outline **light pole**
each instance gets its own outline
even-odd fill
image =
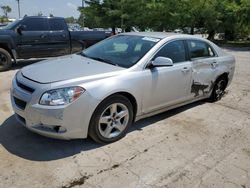
[[[82,13],[82,20],[83,24],[82,22],[83,28],[84,30],[84,13]],[[85,0],[82,0],[82,8],[84,8],[85,4]]]
[[[20,0],[17,0],[18,5],[18,9],[19,19],[21,17],[20,14]]]

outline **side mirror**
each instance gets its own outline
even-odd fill
[[[21,36],[22,32],[23,31],[24,31],[26,27],[25,25],[19,25],[16,30],[17,30],[17,31]]]
[[[152,62],[150,65],[150,67],[158,67],[169,66],[173,66],[173,62],[172,59],[164,57],[158,57],[153,61]]]

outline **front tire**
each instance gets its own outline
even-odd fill
[[[9,70],[12,65],[12,61],[11,56],[8,51],[7,51],[4,49],[0,48],[0,71],[4,71]]]
[[[90,122],[89,131],[89,136],[95,141],[99,143],[111,143],[116,141],[120,139],[126,135],[128,129],[131,125],[133,121],[133,108],[131,102],[125,97],[121,95],[114,95],[110,97],[109,97],[100,103],[97,108],[93,114]]]
[[[227,81],[225,77],[221,77],[215,82],[212,93],[209,99],[210,102],[214,102],[218,101],[222,98],[225,93],[225,90],[227,86]]]

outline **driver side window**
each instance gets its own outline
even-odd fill
[[[47,31],[49,30],[47,21],[45,20],[47,19],[39,18],[27,18],[29,19],[25,19],[22,23],[22,25],[26,26],[25,27],[25,31]]]
[[[153,60],[157,58],[158,57],[166,57],[172,59],[173,63],[177,63],[186,61],[186,53],[185,49],[184,42],[180,40],[178,40],[176,41],[170,42],[168,43],[160,49],[154,57]]]

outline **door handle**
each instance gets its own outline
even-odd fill
[[[60,35],[64,38],[67,36],[64,34]]]
[[[43,39],[47,37],[48,36],[43,34],[39,37]]]
[[[183,73],[189,72],[190,68],[186,67],[183,67],[182,70]]]
[[[214,68],[218,67],[217,66],[217,62],[215,61],[211,63],[211,67]]]

